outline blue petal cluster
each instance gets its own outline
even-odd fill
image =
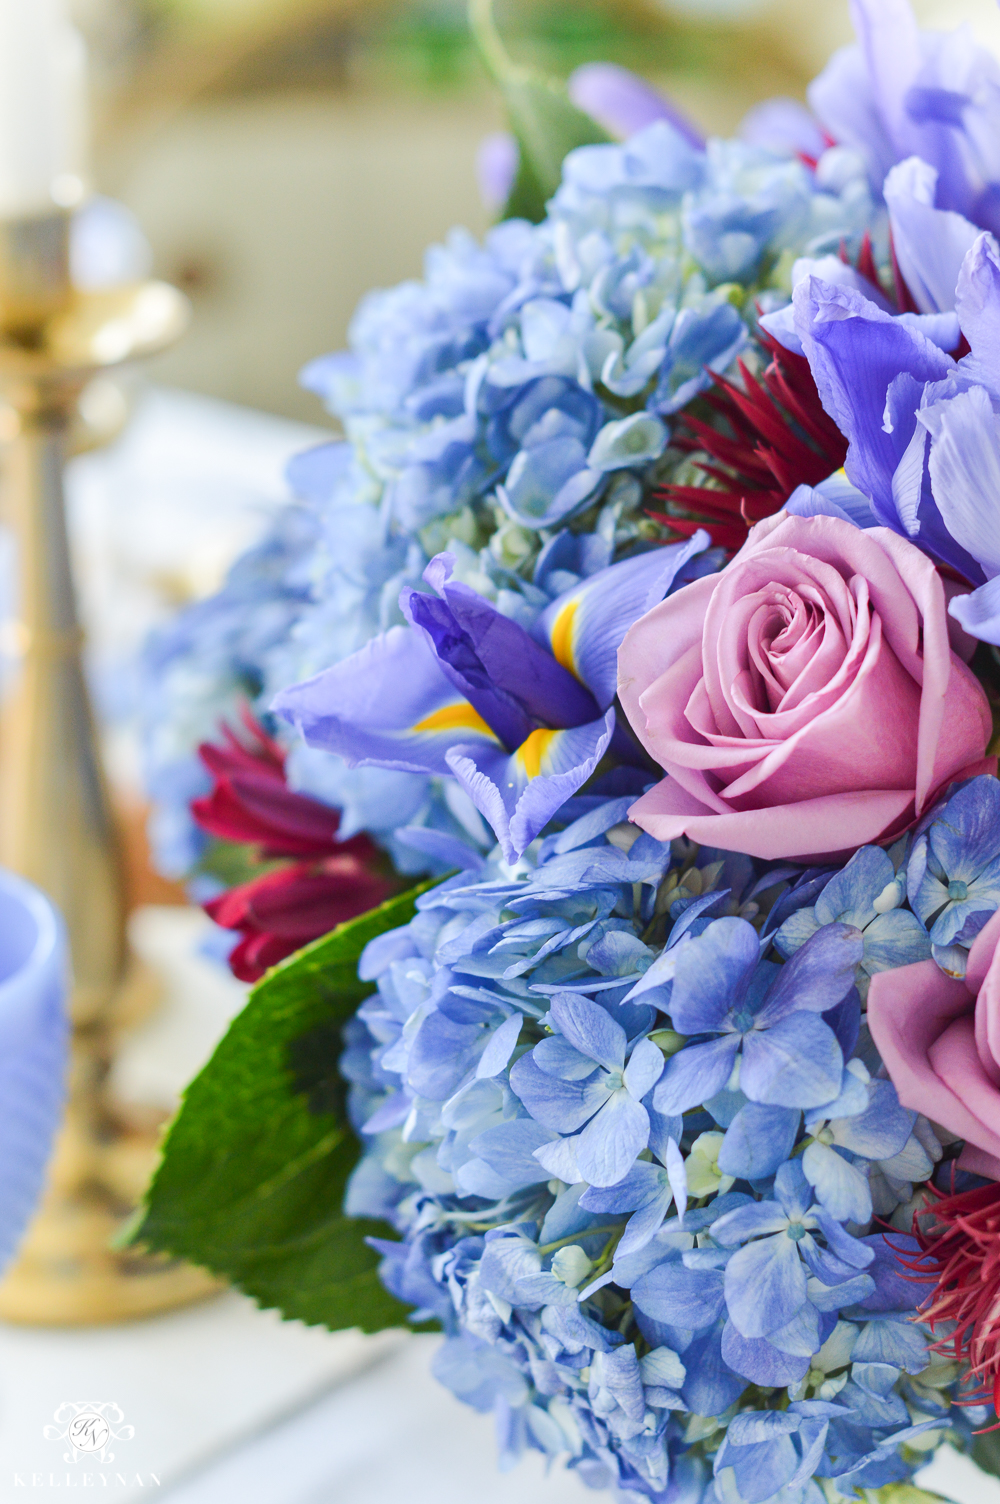
[[[924,1287],[905,1276],[894,1251],[906,1248],[914,1183],[929,1180],[944,1151],[928,1122],[902,1107],[880,1068],[863,1021],[857,981],[931,945],[921,920],[907,907],[897,857],[866,847],[842,871],[755,867],[747,858],[657,841],[623,822],[629,800],[583,796],[564,807],[568,826],[536,843],[514,867],[496,850],[420,898],[413,922],[370,943],[360,972],[377,987],[350,1025],[342,1069],[351,1083],[351,1114],[368,1147],[348,1186],[347,1211],[391,1221],[402,1241],[377,1241],[387,1287],[447,1332],[434,1371],[461,1399],[496,1416],[502,1456],[510,1462],[527,1446],[564,1459],[592,1486],[611,1487],[622,1501],[688,1499],[708,1504],[819,1503],[818,1478],[834,1499],[908,1478],[948,1425],[954,1367],[928,1351],[925,1332],[911,1319]]]

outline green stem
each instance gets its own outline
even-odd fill
[[[492,0],[468,0],[468,21],[470,30],[488,70],[497,82],[508,76],[515,70],[498,31],[493,17]]]
[[[564,1246],[580,1242],[581,1239],[606,1234],[613,1236],[622,1230],[619,1225],[607,1227],[585,1228],[573,1234],[548,1244],[539,1247],[539,1253],[544,1256]],[[606,1254],[601,1254],[603,1259]]]

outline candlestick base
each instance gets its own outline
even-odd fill
[[[0,1319],[17,1324],[47,1326],[80,1326],[116,1323],[165,1311],[218,1293],[223,1287],[203,1271],[178,1261],[140,1256],[129,1250],[116,1250],[112,1243],[128,1221],[157,1160],[159,1132],[122,1129],[118,1138],[103,1147],[99,1174],[82,1178],[77,1173],[91,1146],[72,1124],[67,1124],[56,1147],[52,1170],[55,1181],[27,1235],[19,1255],[0,1285]],[[72,1183],[64,1187],[57,1182],[65,1176]],[[130,1185],[132,1195],[122,1193]]]
[[[48,1189],[16,1257],[0,1284],[0,1320],[22,1325],[79,1326],[115,1323],[150,1315],[217,1294],[223,1287],[205,1272],[182,1262],[115,1248],[116,1239],[130,1221],[155,1169],[162,1135],[163,1114],[120,1109],[109,1097],[106,1083],[118,1036],[148,1018],[159,1004],[159,979],[145,963],[131,958],[124,982],[99,1017],[76,1023],[73,1034],[69,1099],[64,1124],[57,1138],[48,1174]]]

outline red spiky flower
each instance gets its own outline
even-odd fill
[[[709,462],[695,461],[696,467],[716,482],[716,487],[668,485],[653,491],[653,496],[671,506],[671,512],[651,512],[652,517],[685,536],[704,526],[717,544],[733,551],[740,549],[752,524],[779,511],[798,484],[815,486],[844,464],[848,441],[823,408],[807,358],[787,350],[762,332],[758,339],[772,359],[759,379],[751,374],[742,360],[737,363],[743,385],[713,373],[714,388],[703,399],[724,422],[721,429],[686,413],[672,443],[677,449],[708,454]]]
[[[935,1349],[968,1366],[968,1375],[976,1387],[962,1402],[979,1404],[990,1398],[1000,1416],[1000,1183],[991,1183],[951,1196],[929,1186],[936,1199],[914,1217],[913,1232],[921,1250],[911,1260],[898,1253],[899,1260],[922,1278],[936,1278],[935,1288],[919,1309],[932,1331],[947,1329],[934,1345]]]
[[[216,780],[210,795],[192,801],[192,814],[201,828],[220,839],[253,846],[258,859],[295,858],[282,867],[274,868],[204,904],[207,913],[220,926],[242,935],[229,957],[230,968],[240,980],[256,982],[267,969],[306,944],[382,902],[397,886],[385,870],[385,859],[366,835],[339,840],[340,811],[287,787],[284,752],[246,708],[241,715],[247,739],[241,741],[228,726],[221,727],[222,744],[202,743],[198,755]]]

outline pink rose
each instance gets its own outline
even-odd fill
[[[931,960],[876,974],[872,979],[868,999],[868,1019],[871,1033],[903,1105],[923,1113],[967,1141],[959,1162],[963,1168],[1000,1181],[1000,914],[999,910],[979,934],[971,948],[965,980],[957,980],[944,974]]]
[[[626,714],[644,746],[669,775],[632,806],[628,817],[662,841],[685,835],[701,843],[765,858],[837,856],[904,831],[951,779],[996,770],[996,758],[984,758],[993,725],[982,686],[949,645],[949,624],[958,641],[970,642],[947,617],[945,587],[932,561],[911,543],[885,528],[865,530],[828,516],[802,518],[782,513],[755,525],[744,548],[721,573],[694,582],[647,613],[628,631],[619,653],[619,694]]]

